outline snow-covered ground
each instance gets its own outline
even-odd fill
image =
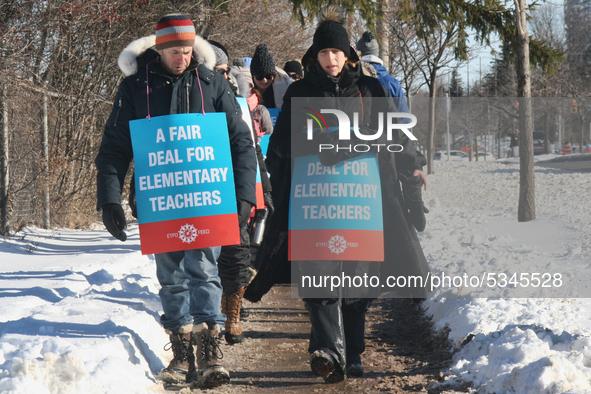
[[[67,230],[51,231],[29,229],[13,238],[0,241],[0,336],[0,393],[147,393],[155,386],[154,377],[163,366],[164,354],[162,347],[168,340],[158,323],[158,316],[161,309],[153,259],[140,254],[137,226],[133,226],[126,244],[115,240],[104,230]]]
[[[483,288],[440,289],[435,292],[438,296],[425,302],[438,328],[449,327],[450,338],[459,349],[448,375],[450,384],[459,380],[471,381],[479,393],[591,393],[591,301],[588,293],[591,257],[591,174],[535,167],[536,219],[526,223],[517,223],[519,187],[519,166],[517,158],[504,162],[436,162],[435,174],[428,176],[428,189],[423,197],[432,212],[428,214],[428,226],[420,237],[433,274],[481,276],[486,273],[497,294],[495,298],[457,298],[457,294],[468,293],[477,297]],[[534,281],[531,273],[561,273],[562,283],[537,276],[541,281]],[[515,273],[517,282],[500,288],[501,274],[505,274],[508,282]],[[536,156],[536,160],[552,159],[555,155]],[[533,297],[549,296],[553,298],[514,298],[526,295]],[[543,283],[554,287],[542,287]]]
[[[519,184],[518,162],[435,162],[436,173],[428,176],[429,187],[423,197],[430,209],[427,228],[420,237],[433,274],[462,275],[502,274],[525,273],[532,279],[531,273],[562,273],[562,289],[508,285],[493,298],[462,298],[457,295],[484,296],[484,289],[441,288],[434,291],[438,297],[424,302],[438,328],[448,327],[450,337],[459,350],[447,375],[450,385],[459,380],[470,381],[479,393],[591,393],[591,300],[575,297],[584,287],[591,260],[591,175],[536,167],[536,221],[517,223]],[[131,226],[126,244],[112,239],[105,230],[62,230],[48,231],[32,228],[0,242],[0,393],[146,393],[160,390],[154,378],[167,359],[163,346],[168,339],[159,324],[160,302],[153,258],[140,255],[137,226]],[[513,298],[524,293],[531,298]]]

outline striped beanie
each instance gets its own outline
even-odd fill
[[[196,35],[194,25],[190,18],[181,14],[169,14],[161,18],[158,22],[156,28],[156,49],[160,50],[172,47],[183,46],[188,46],[193,47]]]

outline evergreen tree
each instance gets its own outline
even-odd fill
[[[517,89],[516,80],[516,73],[513,61],[505,60],[505,53],[501,51],[501,57],[493,59],[491,69],[483,78],[482,85],[483,95],[491,97],[515,97]]]
[[[460,78],[457,69],[453,69],[451,78],[449,90],[450,88],[450,97],[462,97],[464,96],[464,92],[463,83]]]

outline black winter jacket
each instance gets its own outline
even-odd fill
[[[155,40],[154,35],[134,41],[122,53],[119,59],[119,65],[128,76],[120,84],[111,114],[107,122],[99,152],[95,160],[97,171],[97,209],[107,203],[121,204],[121,192],[123,188],[124,180],[133,156],[129,125],[129,121],[144,118],[179,113],[226,112],[237,200],[241,199],[256,205],[255,188],[256,160],[254,147],[249,128],[242,119],[241,110],[228,84],[221,74],[212,71],[215,60],[215,54],[209,44],[198,36],[194,48],[193,59],[189,67],[182,75],[175,77],[169,75],[160,67],[158,54],[153,47]],[[149,84],[149,106],[148,103],[147,84]]]
[[[268,222],[263,240],[256,257],[255,265],[260,271],[247,289],[245,298],[256,303],[275,283],[290,283],[290,265],[287,257],[289,204],[292,170],[292,148],[304,139],[303,124],[292,127],[292,97],[318,97],[321,102],[337,98],[352,98],[351,103],[359,103],[359,108],[343,108],[344,111],[359,110],[366,115],[363,127],[375,130],[377,113],[385,108],[371,108],[372,98],[389,96],[377,79],[363,75],[359,63],[355,66],[346,64],[338,79],[330,78],[309,55],[310,49],[301,61],[306,67],[305,78],[293,83],[287,90],[282,108],[270,139],[267,155],[267,165],[273,190],[273,199],[275,203],[275,212]],[[424,278],[429,270],[415,230],[410,221],[408,207],[404,201],[397,173],[404,170],[412,171],[425,165],[425,158],[417,153],[412,143],[404,133],[400,131],[393,142],[404,146],[404,151],[395,154],[385,153],[378,155],[381,182],[383,210],[385,261],[380,266],[380,275],[420,275]],[[331,152],[318,154],[323,165],[328,166],[358,154],[345,152],[335,153]],[[321,133],[322,142],[336,143],[338,137],[336,133]],[[409,297],[425,297],[425,293],[415,288],[403,295]],[[348,59],[354,63],[359,59],[352,49]],[[297,156],[313,152],[299,152],[304,143],[293,152]],[[385,110],[396,111],[394,107]],[[341,105],[334,100],[336,106]]]

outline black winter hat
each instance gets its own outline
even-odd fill
[[[298,77],[303,77],[302,65],[297,61],[293,60],[295,61],[290,61],[286,62],[283,68],[284,71],[288,74],[292,72],[295,73],[300,76]]]
[[[320,51],[327,48],[335,48],[344,52],[346,56],[350,56],[350,41],[347,31],[344,26],[345,20],[341,8],[334,5],[329,5],[320,12],[318,19],[318,26],[314,35],[312,48],[313,52],[312,54],[315,59]]]
[[[275,64],[266,44],[262,43],[257,46],[250,65],[250,69],[253,76],[269,74],[276,74]]]
[[[357,49],[361,52],[362,56],[369,55],[373,55],[379,58],[379,46],[377,41],[373,32],[367,31],[363,33],[361,38],[357,44]]]

